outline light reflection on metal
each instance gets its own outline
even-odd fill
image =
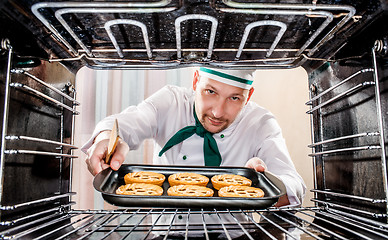
[[[177,47],[176,52],[177,50],[177,58],[179,61],[182,57],[181,36],[181,23],[188,20],[204,20],[209,21],[212,23],[210,36],[208,49],[207,50],[207,55],[205,59],[205,61],[211,59],[211,57],[214,45],[216,33],[217,31],[218,22],[216,18],[207,15],[197,14],[189,14],[191,15],[186,15],[179,17],[175,20],[176,42]]]
[[[276,47],[287,28],[286,24],[283,23],[278,21],[269,20],[265,20],[263,21],[259,21],[248,24],[246,28],[245,29],[238,51],[236,55],[235,60],[239,60],[240,57],[246,42],[249,35],[249,34],[253,28],[261,26],[276,26],[280,28],[277,35],[272,44],[270,48],[267,52],[266,57],[269,57],[272,53]]]

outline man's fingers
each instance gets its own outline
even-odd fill
[[[248,160],[248,161],[245,166],[245,167],[254,169],[255,170],[259,172],[263,172],[268,169],[267,168],[266,164],[259,158],[255,157]]]
[[[119,139],[115,152],[113,153],[111,161],[109,165],[105,163],[105,159],[107,152],[109,142],[108,138],[95,143],[87,152],[87,157],[85,161],[87,165],[88,169],[94,176],[103,170],[110,167],[114,170],[118,170],[124,161],[127,154],[129,150],[129,146],[123,140]]]
[[[124,161],[127,154],[129,150],[129,146],[122,140],[120,138],[116,148],[111,160],[110,167],[114,170],[118,170]]]
[[[98,173],[103,170],[102,167],[103,162],[102,158],[98,155],[92,154],[87,163],[89,171],[93,174],[91,175],[96,175]]]
[[[85,161],[88,167],[89,173],[90,171],[92,175],[95,175],[104,169],[110,166],[106,164],[105,165],[104,160],[107,149],[108,140],[104,140],[106,141],[101,141],[97,143],[96,143],[89,149],[87,153],[87,157]]]

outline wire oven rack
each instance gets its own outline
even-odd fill
[[[280,209],[276,208],[264,210],[242,210],[214,209],[210,210],[198,209],[122,209],[109,211],[105,210],[67,210],[63,208],[59,211],[47,212],[8,222],[0,222],[11,227],[0,232],[0,239],[132,239],[214,239],[218,237],[222,239],[233,239],[237,237],[241,239],[374,239],[388,239],[388,226],[349,214],[345,216],[339,211],[323,209],[316,207],[305,207],[303,208],[288,208]],[[213,216],[212,221],[208,220],[209,216]],[[245,220],[241,221],[241,216],[245,217]],[[199,220],[193,223],[192,219]]]

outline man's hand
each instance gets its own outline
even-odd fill
[[[114,170],[118,170],[124,161],[127,154],[129,150],[129,146],[121,139],[119,139],[117,145],[116,149],[111,158],[110,165],[105,163],[105,158],[107,154],[108,147],[109,141],[110,131],[103,131],[96,137],[94,142],[92,146],[88,149],[87,153],[87,157],[85,161],[87,165],[88,169],[92,175],[96,175],[101,171],[109,167],[110,167]]]
[[[266,164],[259,158],[258,157],[254,157],[254,158],[249,159],[245,166],[245,167],[254,169],[255,170],[258,172],[263,172],[268,169],[267,168]],[[278,201],[275,205],[275,207],[279,207],[289,205],[290,203],[287,195],[284,195],[280,197]]]
[[[264,161],[257,157],[252,157],[254,158],[249,159],[246,164],[245,167],[254,169],[255,170],[258,172],[263,172],[268,169],[267,168],[266,163],[265,165]]]

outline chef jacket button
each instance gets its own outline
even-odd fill
[[[224,138],[224,134],[221,134],[220,137],[223,138]]]
[[[187,158],[187,156],[185,154],[183,157],[183,160],[186,160]]]

